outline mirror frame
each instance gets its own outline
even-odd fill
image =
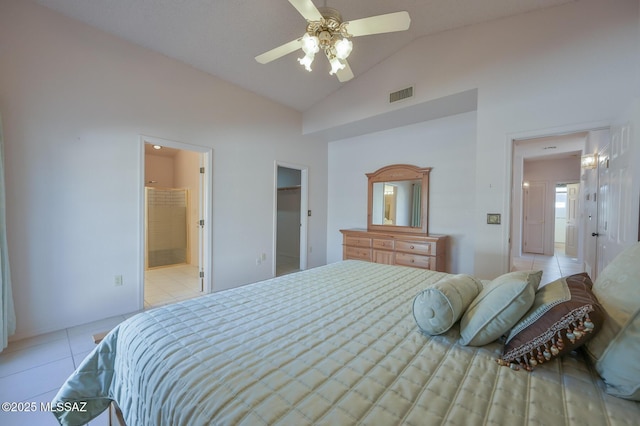
[[[428,234],[429,180],[429,174],[432,168],[420,168],[412,165],[404,164],[394,164],[379,169],[372,173],[367,173],[368,183],[368,197],[367,230],[372,231],[397,232],[407,233],[417,233]],[[373,199],[373,191],[374,183],[409,180],[415,180],[417,179],[421,180],[422,184],[421,217],[420,227],[401,226],[393,225],[377,225],[372,223]]]

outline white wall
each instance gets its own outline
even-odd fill
[[[490,278],[508,270],[510,185],[511,177],[511,140],[521,135],[546,136],[558,131],[591,129],[595,123],[611,123],[637,94],[638,28],[638,0],[582,0],[557,7],[441,33],[417,40],[353,81],[304,113],[304,130],[309,134],[325,132],[331,129],[375,117],[381,121],[389,113],[457,93],[478,88],[475,172],[474,181],[475,198],[470,219],[474,244],[474,271],[479,277]],[[386,104],[387,94],[397,88],[415,84],[415,99],[399,106]],[[330,260],[340,248],[334,235],[338,230],[334,223],[347,221],[333,216],[339,212],[330,211],[328,235]],[[502,212],[502,226],[486,225],[486,215],[490,212]],[[344,197],[330,193],[329,205],[344,202]],[[357,185],[361,176],[355,175],[356,182],[342,181],[345,186]],[[330,148],[330,170],[335,158]],[[362,218],[348,220],[354,224],[362,223]],[[395,139],[388,138],[386,144],[396,143]],[[439,208],[434,201],[431,208]],[[469,267],[465,258],[465,270]]]
[[[328,235],[327,239],[328,253],[327,262],[335,262],[342,259],[342,235],[338,230],[352,228],[367,228],[367,179],[365,175],[389,164],[410,164],[420,167],[433,167],[430,173],[430,204],[429,231],[433,234],[446,234],[452,236],[449,243],[450,253],[447,270],[454,273],[472,273],[474,268],[473,256],[475,233],[473,222],[474,207],[476,200],[474,181],[475,175],[475,156],[476,113],[467,113],[329,143]]]
[[[6,162],[8,238],[17,320],[16,339],[136,310],[141,307],[139,278],[142,264],[141,219],[142,152],[139,139],[141,134],[213,148],[213,287],[220,290],[270,277],[273,245],[274,164],[275,160],[309,166],[310,206],[316,212],[309,222],[310,267],[326,263],[326,214],[327,148],[325,143],[301,135],[301,114],[166,57],[128,43],[29,2],[8,0],[0,2],[0,101],[6,141]],[[256,267],[255,257],[266,252],[269,260]],[[113,276],[123,274],[125,285],[115,288]]]

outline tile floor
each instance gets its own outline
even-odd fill
[[[512,271],[523,270],[543,270],[541,285],[547,284],[561,277],[577,273],[584,272],[583,265],[575,258],[570,257],[565,254],[563,244],[555,244],[555,256],[549,256],[534,254],[523,253],[522,257],[512,259]]]
[[[300,261],[300,257],[295,257],[279,254],[278,253],[276,263],[276,276],[280,276],[299,271]]]
[[[36,402],[38,409],[41,402],[51,402],[61,385],[93,348],[93,334],[109,330],[131,315],[118,316],[10,343],[0,355],[0,402]],[[38,426],[59,425],[52,413],[38,411],[29,413],[0,412],[0,425],[9,426]],[[88,425],[108,425],[108,413],[106,411]]]
[[[144,307],[147,309],[197,297],[202,295],[200,280],[198,274],[198,267],[191,265],[178,265],[174,266],[151,269],[145,272]]]
[[[41,402],[51,402],[61,385],[95,346],[92,336],[97,333],[108,331],[133,314],[122,315],[10,343],[8,347],[0,353],[0,402],[36,402],[38,409]],[[197,267],[186,265],[154,269],[145,272],[145,309],[151,308],[202,295]],[[59,425],[54,416],[49,412],[20,413],[4,412],[0,411],[0,426],[36,426]],[[101,416],[90,422],[91,426],[108,424],[108,413],[104,412]]]

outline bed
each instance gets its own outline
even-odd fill
[[[304,425],[308,424],[437,425],[626,425],[639,424],[640,403],[606,394],[602,379],[580,351],[553,360],[530,372],[513,370],[497,364],[503,345],[497,341],[483,346],[461,346],[459,322],[441,335],[427,336],[418,329],[411,307],[416,294],[446,278],[449,274],[413,268],[348,260],[146,311],[126,320],[110,332],[63,385],[52,404],[68,404],[55,414],[63,425],[84,424],[114,403],[118,406],[127,425]]]

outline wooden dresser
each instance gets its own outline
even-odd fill
[[[343,259],[355,259],[384,264],[399,265],[446,272],[446,261],[448,237],[443,235],[433,235],[372,231],[356,229],[340,230],[343,235]]]

